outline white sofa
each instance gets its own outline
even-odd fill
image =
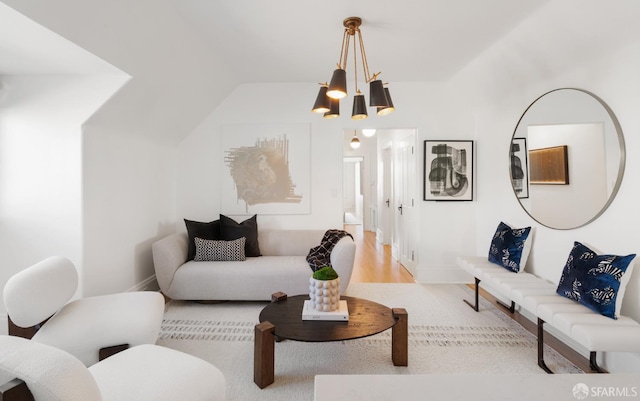
[[[258,237],[259,245],[262,257],[247,257],[245,261],[187,261],[188,237],[186,232],[173,234],[156,242],[152,246],[153,258],[157,281],[162,292],[171,299],[204,301],[213,300],[234,300],[257,301],[270,300],[273,293],[281,291],[289,295],[308,294],[309,279],[313,273],[306,260],[309,250],[321,243],[325,230],[259,230]],[[331,264],[340,277],[340,293],[342,294],[348,285],[351,277],[355,255],[355,244],[350,236],[345,236],[337,242],[331,253]]]

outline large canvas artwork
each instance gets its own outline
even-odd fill
[[[233,125],[223,127],[222,142],[224,169],[222,176],[221,208],[223,212],[231,214],[310,214],[310,127],[306,124],[275,125]]]
[[[424,201],[468,201],[473,200],[473,141],[447,141],[425,140],[424,145]]]

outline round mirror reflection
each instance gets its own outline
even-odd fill
[[[538,98],[526,109],[515,128],[510,147],[510,176],[514,193],[524,210],[541,225],[556,229],[571,229],[586,225],[601,215],[613,200],[618,190],[624,173],[625,157],[624,139],[619,123],[612,110],[597,96],[581,89],[561,88],[546,93]]]

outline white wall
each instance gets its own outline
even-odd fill
[[[173,232],[175,225],[175,148],[142,137],[97,126],[88,125],[83,128],[82,159],[82,194],[83,206],[82,221],[84,280],[84,295],[98,295],[136,289],[156,289],[151,251],[151,243]]]
[[[38,261],[52,255],[68,256],[77,266],[82,277],[81,180],[82,175],[81,150],[81,125],[95,109],[101,105],[125,80],[121,76],[63,75],[40,75],[36,76],[1,76],[3,93],[0,108],[0,287],[12,275]],[[5,316],[4,308],[0,299],[0,316]]]
[[[624,254],[640,252],[640,244],[634,231],[640,220],[637,210],[637,200],[640,195],[637,184],[640,178],[640,139],[636,134],[640,128],[640,118],[637,112],[640,96],[640,28],[634,19],[640,10],[639,3],[629,1],[605,2],[564,1],[550,3],[475,61],[453,79],[451,89],[464,101],[461,113],[475,115],[478,141],[477,151],[478,189],[474,254],[485,255],[492,235],[500,219],[514,226],[535,226],[534,243],[527,270],[557,283],[573,243],[576,239],[605,253]],[[508,171],[510,139],[518,119],[527,106],[541,94],[558,87],[576,87],[588,90],[601,97],[615,112],[624,130],[627,149],[626,173],[616,199],[607,211],[593,223],[575,230],[554,230],[535,224],[520,207],[511,189]],[[604,365],[612,371],[640,371],[640,355],[625,353],[607,353]],[[640,273],[636,270],[627,289],[622,311],[640,321]]]

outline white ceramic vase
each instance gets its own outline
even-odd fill
[[[340,293],[340,277],[332,280],[318,280],[311,277],[309,281],[310,283],[309,290],[310,306],[317,311],[321,311],[325,312],[334,311],[339,309]]]

